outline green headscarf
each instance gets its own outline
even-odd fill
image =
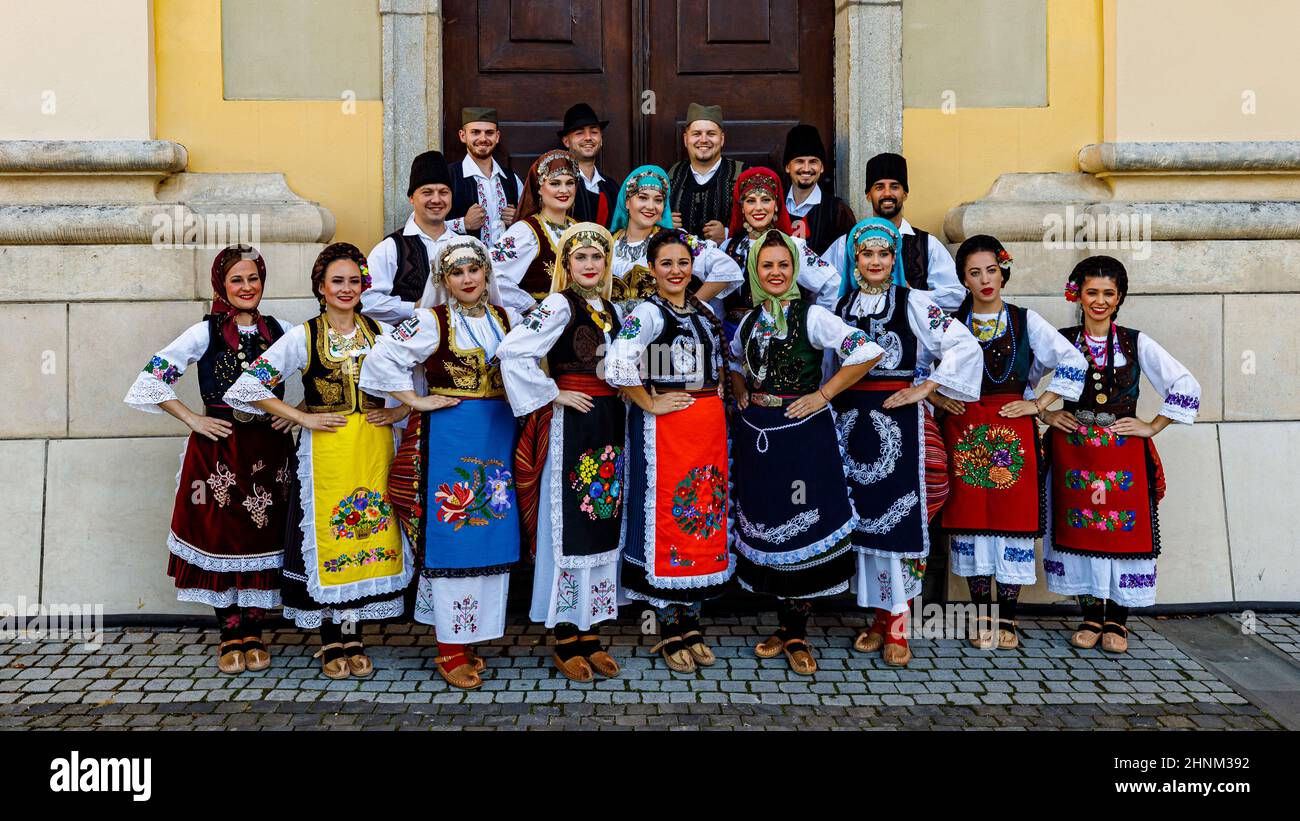
[[[748,251],[746,267],[751,295],[756,305],[765,306],[774,319],[778,335],[783,335],[787,329],[785,314],[781,303],[786,300],[799,298],[800,294],[797,282],[801,257],[797,246],[791,237],[776,229],[769,229],[753,240]],[[778,296],[772,296],[763,289],[757,270],[759,254],[769,234],[775,234],[779,236],[790,253],[792,262],[792,275],[786,291]]]

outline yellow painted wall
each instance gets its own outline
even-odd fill
[[[345,113],[343,101],[228,101],[223,99],[220,0],[155,0],[156,138],[181,142],[188,150],[190,172],[283,172],[291,188],[299,195],[328,207],[337,219],[336,240],[352,242],[367,252],[382,236],[382,102],[355,101],[353,114]]]
[[[929,231],[940,232],[946,211],[957,204],[981,198],[999,175],[1008,172],[1077,172],[1077,152],[1085,145],[1103,140],[1103,49],[1101,0],[1049,0],[1047,27],[1048,49],[1048,106],[1030,108],[957,108],[950,114],[938,109],[904,109],[904,153],[908,157],[910,195],[905,211],[909,221]],[[860,180],[861,169],[855,169],[855,179]]]

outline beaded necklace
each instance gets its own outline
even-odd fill
[[[1001,385],[1008,380],[1014,368],[1017,352],[1016,336],[1012,326],[1011,316],[1004,301],[995,321],[993,334],[987,342],[980,340],[974,328],[973,311],[968,312],[966,322],[968,329],[975,338],[983,351],[987,353],[989,348],[999,337],[998,330],[1003,327],[1003,318],[1005,317],[1005,333],[1009,335],[1011,340],[1011,354],[1005,370],[1000,378],[996,377],[989,371],[986,356],[983,363],[984,372],[993,384]]]

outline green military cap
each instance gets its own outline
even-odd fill
[[[688,107],[686,121],[687,125],[699,120],[704,120],[712,122],[723,128],[723,114],[721,106],[709,106],[691,102]]]
[[[461,114],[462,127],[472,122],[489,122],[494,124],[498,124],[498,115],[496,109],[488,107],[463,107]]]

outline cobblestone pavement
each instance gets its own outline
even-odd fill
[[[1258,615],[1256,619],[1256,625],[1257,635],[1273,644],[1276,648],[1287,654],[1296,662],[1300,663],[1300,615]],[[1241,618],[1240,613],[1233,618]]]
[[[1277,729],[1275,721],[1158,634],[1159,620],[1132,619],[1131,653],[1118,657],[1072,648],[1067,642],[1073,623],[1054,619],[1023,619],[1022,647],[1016,651],[979,651],[958,640],[915,640],[913,664],[901,671],[850,650],[851,640],[862,623],[860,617],[816,614],[809,635],[822,669],[812,678],[791,674],[783,659],[760,661],[751,654],[754,641],[767,635],[773,623],[755,616],[710,619],[707,630],[719,663],[690,675],[674,674],[648,652],[654,641],[626,619],[603,630],[625,672],[618,678],[579,686],[553,670],[541,628],[517,620],[504,638],[480,648],[489,664],[482,689],[466,693],[449,688],[433,670],[434,642],[427,628],[403,624],[367,630],[377,673],[369,680],[328,681],[319,674],[314,635],[279,629],[271,638],[272,668],[229,678],[215,672],[215,633],[196,629],[107,631],[100,649],[62,642],[0,644],[0,728],[253,729],[663,728],[668,729],[976,729]],[[1297,617],[1268,617],[1270,628],[1295,650]]]

